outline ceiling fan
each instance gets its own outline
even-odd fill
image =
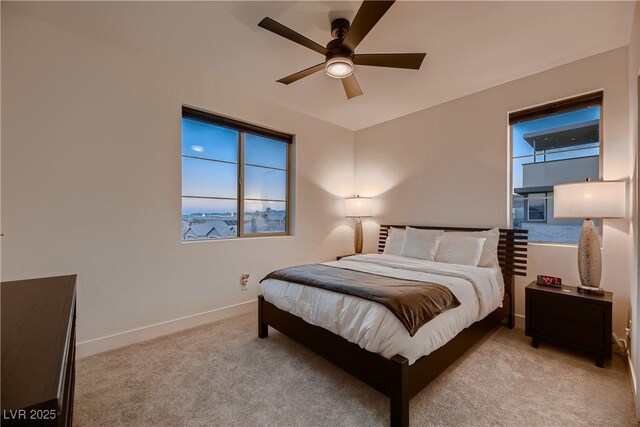
[[[325,56],[325,61],[321,63],[283,78],[277,81],[287,85],[324,69],[329,77],[340,78],[348,99],[364,94],[361,89],[353,73],[355,65],[361,65],[419,70],[426,53],[400,53],[358,54],[354,52],[356,48],[392,5],[395,1],[363,1],[351,25],[347,19],[339,18],[332,21],[331,26],[331,34],[333,39],[324,47],[267,16],[257,25],[280,36],[313,50]]]

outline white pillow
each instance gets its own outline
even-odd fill
[[[382,254],[391,255],[400,255],[405,238],[405,230],[403,229],[391,227],[389,230],[384,249]]]
[[[499,228],[494,228],[489,230],[476,232],[450,232],[446,233],[461,236],[486,238],[481,257],[478,263],[478,266],[483,267],[499,267],[497,251],[499,240]]]
[[[427,260],[430,261],[434,261],[440,239],[444,232],[441,230],[424,230],[407,227],[406,226],[404,242],[400,254],[402,256]]]
[[[461,236],[453,233],[445,233],[440,240],[435,258],[435,261],[439,262],[464,265],[477,266],[481,257],[486,238]]]

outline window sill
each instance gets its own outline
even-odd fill
[[[183,240],[179,243],[188,244],[200,243],[217,242],[243,241],[250,240],[260,239],[281,238],[290,238],[295,236],[292,234],[287,234],[285,235],[272,235],[256,236],[252,236],[229,238],[206,239],[192,240]]]
[[[567,243],[547,242],[528,242],[528,245],[541,246],[546,247],[544,246],[563,247],[573,247],[577,248],[578,247],[578,243]]]

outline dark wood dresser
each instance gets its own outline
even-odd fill
[[[596,359],[596,365],[602,368],[604,359],[612,359],[612,307],[613,293],[607,292],[603,295],[587,294],[579,292],[577,287],[565,286],[558,288],[538,285],[534,281],[526,287],[525,330],[526,335],[532,338],[532,345],[537,348],[541,339],[569,346],[582,351]]]
[[[1,366],[2,370],[1,391],[2,425],[28,426],[71,426],[72,422],[75,370],[75,321],[76,275],[64,276],[1,283]]]

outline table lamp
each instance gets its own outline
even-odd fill
[[[584,182],[554,185],[554,218],[585,218],[581,230],[578,248],[578,267],[581,284],[578,289],[587,292],[599,294],[605,293],[600,287],[602,267],[601,254],[601,242],[592,218],[624,218],[626,214],[625,183],[617,181],[592,181],[588,180]]]
[[[361,218],[366,217],[372,217],[372,198],[356,196],[351,198],[346,198],[346,217],[351,218],[356,218],[354,241],[354,249],[356,254],[361,254],[363,247],[363,235]]]

